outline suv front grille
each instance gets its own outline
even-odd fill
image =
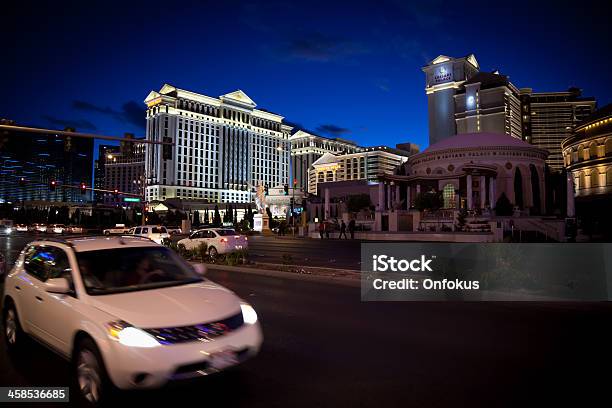
[[[242,313],[239,313],[228,318],[219,321],[189,326],[164,328],[142,329],[152,335],[163,345],[169,345],[173,344],[197,341],[207,342],[226,334],[241,327],[244,323]]]

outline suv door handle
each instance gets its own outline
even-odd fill
[[[40,296],[35,296],[36,299],[41,302],[43,301],[43,298],[39,297]]]
[[[16,285],[15,284],[15,289],[20,290],[21,290],[20,286]]]

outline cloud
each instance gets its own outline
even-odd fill
[[[72,104],[74,109],[85,112],[91,112],[111,117],[116,120],[123,123],[129,124],[141,129],[145,129],[145,113],[143,108],[136,101],[129,101],[123,104],[120,110],[116,110],[109,107],[105,107],[93,104],[89,102],[79,100],[75,100]]]
[[[340,136],[342,135],[351,133],[351,130],[347,128],[340,127],[332,124],[325,124],[318,126],[316,129],[317,132],[322,133],[333,136]]]
[[[78,131],[83,130],[89,130],[93,131],[98,129],[92,122],[82,119],[70,120],[72,119],[63,119],[47,115],[43,115],[42,118],[48,122],[53,125],[58,126],[65,128],[72,128]]]
[[[284,57],[291,59],[295,59],[314,62],[326,62],[345,59],[354,56],[369,53],[370,49],[364,44],[360,42],[329,36],[315,32],[303,34],[298,37],[294,38],[280,48],[279,53]]]

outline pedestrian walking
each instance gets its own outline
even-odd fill
[[[352,241],[354,239],[355,229],[355,221],[356,220],[352,219],[349,221],[348,228]]]
[[[318,227],[319,229],[320,238],[322,239],[324,238],[324,234],[325,230],[324,222],[320,222]]]
[[[347,227],[344,221],[342,220],[340,227],[340,232],[339,239],[341,239],[344,234],[344,239],[348,239],[348,238],[346,234],[346,229]]]

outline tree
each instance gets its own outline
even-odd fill
[[[495,212],[497,216],[508,216],[512,215],[513,211],[513,207],[511,203],[503,191],[496,203]]]
[[[467,210],[466,209],[462,209],[458,212],[457,219],[457,226],[459,231],[463,230],[466,224],[467,212]]]
[[[432,190],[433,191],[423,193],[419,193],[415,198],[415,206],[419,211],[430,210],[434,211],[440,209],[443,205],[443,198],[441,192],[437,192]]]
[[[215,205],[214,211],[213,222],[213,226],[218,227],[220,227],[222,223],[218,205]]]
[[[369,194],[358,194],[349,196],[346,204],[347,206],[347,210],[352,213],[357,213],[364,209],[370,208],[371,202]]]
[[[200,225],[200,218],[199,213],[196,209],[193,214],[193,220],[192,225],[195,227],[199,227]]]

